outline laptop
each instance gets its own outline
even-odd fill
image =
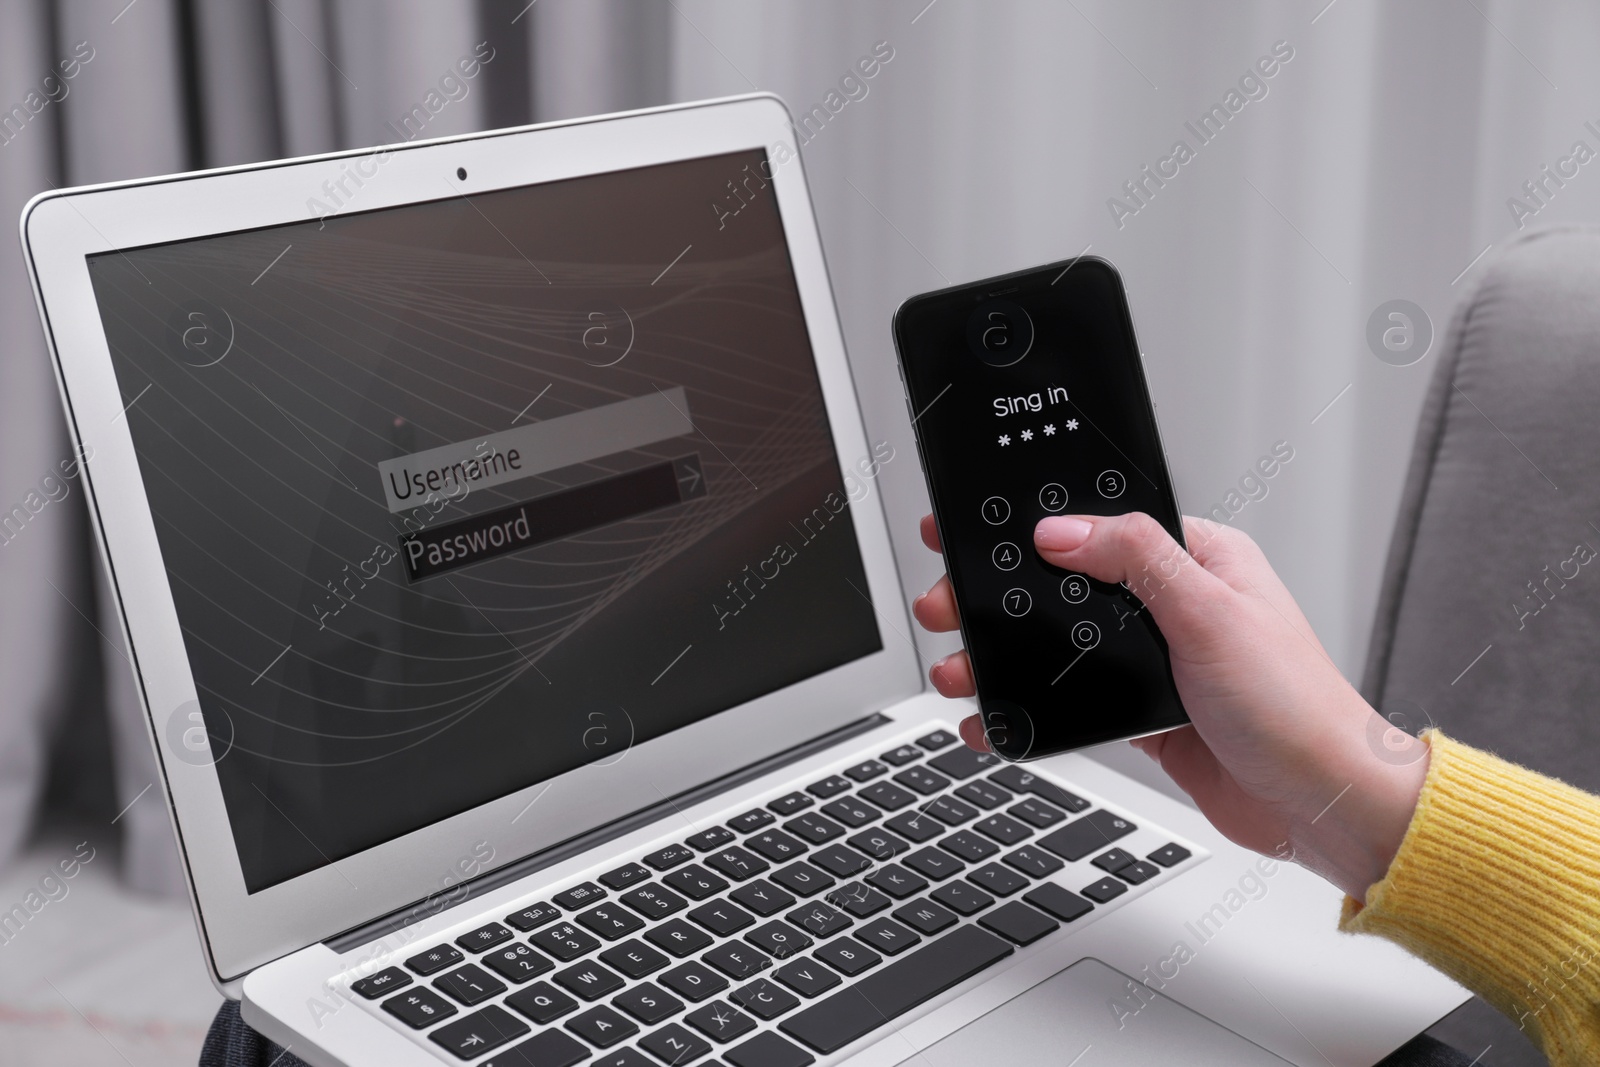
[[[969,709],[925,691],[883,506],[882,479],[916,477],[914,450],[864,429],[789,115],[776,97],[761,95],[42,195],[25,208],[21,234],[127,640],[211,978],[258,1030],[312,1064],[799,1067],[811,1063],[1370,1064],[1458,1004],[1466,993],[1388,944],[1334,933],[1338,894],[1303,871],[1232,847],[1185,804],[1078,754],[1017,766],[963,748],[954,724]]]

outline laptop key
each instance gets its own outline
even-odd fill
[[[1081,890],[1082,894],[1097,903],[1104,904],[1127,891],[1127,887],[1121,882],[1109,876]]]
[[[1098,809],[1053,831],[1039,840],[1038,844],[1069,862],[1077,861],[1137,829],[1133,823],[1103,809]]]
[[[945,775],[958,780],[963,780],[1000,765],[1000,759],[991,753],[979,753],[965,747],[960,747],[931,758],[927,762],[930,767]]]
[[[887,811],[897,811],[915,802],[916,795],[890,782],[885,781],[873,783],[862,788],[857,795]]]
[[[802,792],[796,791],[779,798],[766,806],[780,817],[792,815],[813,805],[815,801],[812,797]]]
[[[841,911],[825,903],[813,902],[788,913],[786,919],[815,937],[820,939],[829,937],[849,927],[853,921]]]
[[[1169,868],[1190,857],[1190,851],[1175,843],[1170,843],[1149,854],[1147,858],[1162,866]]]
[[[817,813],[803,815],[784,824],[784,829],[813,845],[822,845],[845,835],[845,827]]]
[[[947,828],[944,824],[931,816],[919,811],[905,811],[886,821],[884,827],[907,838],[914,843],[921,843],[943,834]]]
[[[729,997],[733,1002],[761,1019],[769,1020],[800,1005],[799,999],[766,978],[760,978],[732,992]]]
[[[814,957],[826,963],[848,977],[852,977],[869,969],[882,961],[882,956],[849,937],[839,937],[820,947],[813,953]]]
[[[839,844],[834,844],[813,853],[810,858],[811,863],[840,878],[848,877],[871,866],[871,861],[854,850]]]
[[[967,830],[959,830],[944,837],[938,843],[940,847],[968,862],[977,863],[999,852],[999,846]]]
[[[883,917],[864,925],[856,931],[856,936],[874,949],[888,955],[897,955],[921,942],[921,937],[910,929],[889,918]]]
[[[503,1003],[539,1024],[546,1024],[576,1009],[578,1005],[576,1000],[548,983],[541,981],[511,994]]]
[[[605,1005],[598,1005],[566,1021],[565,1027],[599,1048],[607,1048],[639,1032],[638,1025]]]
[[[560,918],[561,911],[552,904],[540,902],[505,917],[505,922],[523,932],[531,932]]]
[[[491,1005],[431,1032],[428,1038],[461,1059],[473,1059],[531,1031],[530,1027],[500,1007]]]
[[[601,961],[631,978],[638,979],[659,969],[670,962],[666,956],[637,939],[631,939],[601,953],[599,957]]]
[[[554,968],[554,963],[542,954],[519,942],[495,950],[485,955],[480,962],[501,977],[511,982],[521,984]]]
[[[422,976],[429,976],[463,960],[465,954],[451,945],[442,945],[410,957],[404,963],[409,969]]]
[[[932,936],[958,922],[958,916],[943,906],[924,898],[912,902],[896,910],[893,915],[897,920],[925,935]]]
[[[772,958],[754,947],[742,942],[732,941],[717,946],[703,955],[700,959],[733,979],[745,979],[772,965]]]
[[[624,1048],[605,1053],[591,1063],[590,1067],[658,1067],[655,1061],[633,1048]],[[497,1063],[488,1063],[481,1067],[498,1067]],[[709,1062],[702,1067],[713,1067]],[[510,1063],[504,1067],[513,1067]],[[515,1067],[525,1067],[519,1064]]]
[[[1063,868],[1063,862],[1052,855],[1032,846],[1025,846],[1003,856],[1003,862],[1021,872],[1036,878],[1043,878]]]
[[[957,826],[979,815],[979,809],[951,796],[940,796],[927,803],[922,810],[948,826]]]
[[[697,865],[692,865],[671,872],[662,878],[663,883],[694,900],[702,900],[728,888],[729,884],[726,880]]]
[[[711,1045],[680,1025],[673,1023],[642,1038],[639,1044],[669,1067],[679,1067],[690,1063],[711,1051]]]
[[[725,978],[696,961],[688,961],[659,975],[659,982],[675,993],[691,1001],[699,1002],[728,988],[729,983]]]
[[[820,965],[810,957],[802,957],[774,971],[774,977],[794,991],[808,998],[813,998],[841,983],[841,979],[833,971]]]
[[[1021,945],[1028,945],[1059,928],[1059,923],[1050,917],[1020,901],[1012,901],[978,918],[978,924]]]
[[[509,939],[513,936],[510,929],[498,922],[491,922],[456,939],[455,944],[470,952],[482,952]]]
[[[992,810],[1014,799],[1014,795],[985,779],[979,779],[963,785],[954,790],[952,794],[985,810]]]
[[[718,848],[734,840],[735,836],[732,831],[722,826],[715,826],[687,838],[686,843],[692,848],[700,852],[707,852]]]
[[[1007,810],[1009,814],[1039,829],[1046,829],[1065,821],[1067,815],[1059,809],[1036,799],[1028,798]]]
[[[913,745],[906,744],[879,755],[881,760],[894,766],[902,766],[918,759],[925,755],[924,751]]]
[[[646,1025],[653,1025],[680,1011],[685,1007],[684,1003],[652,983],[646,982],[614,997],[611,1003]]]
[[[769,830],[746,839],[746,846],[774,863],[781,863],[805,853],[809,849],[803,842],[780,830]]]
[[[808,1067],[815,1062],[814,1057],[784,1038],[773,1032],[768,1031],[760,1033],[741,1044],[726,1051],[725,1056],[734,1067]]]
[[[939,792],[951,784],[951,780],[922,766],[914,766],[894,775],[894,781],[923,795],[931,795]]]
[[[935,751],[947,747],[956,741],[956,737],[947,731],[940,729],[917,739],[916,744],[929,751]]]
[[[961,915],[972,915],[993,904],[994,898],[982,890],[964,881],[957,880],[941,886],[929,894],[931,898]]]
[[[440,1020],[457,1014],[458,1009],[427,988],[416,988],[390,998],[382,1003],[382,1008],[414,1029],[427,1027]]]
[[[807,896],[824,891],[836,884],[835,878],[804,861],[797,861],[773,872],[770,878],[777,884],[801,897]]]
[[[887,773],[888,767],[876,760],[868,760],[845,770],[844,774],[857,782],[866,782]]]
[[[737,888],[729,894],[730,898],[756,914],[763,917],[771,915],[793,904],[796,899],[794,895],[776,886],[764,879],[758,879]]]
[[[1019,843],[1032,835],[1033,831],[1021,823],[1005,815],[996,814],[976,823],[973,828],[980,833],[1001,845],[1008,846]]]
[[[558,1029],[544,1031],[483,1063],[478,1067],[572,1067],[591,1056],[589,1050],[574,1038]]]
[[[858,828],[879,818],[882,812],[871,805],[864,804],[854,797],[843,797],[824,805],[820,810],[827,815],[850,828]]]
[[[867,876],[865,881],[896,899],[903,899],[920,892],[928,887],[929,883],[927,879],[897,864],[890,863],[880,867]]]
[[[832,1053],[989,967],[1015,950],[1010,943],[974,926],[963,926],[863,976],[858,982],[781,1020],[778,1029],[823,1055]]]
[[[397,967],[389,967],[353,982],[352,989],[364,998],[371,1000],[412,983],[412,978]]]
[[[1090,806],[1088,801],[1012,763],[988,775],[990,780],[1014,792],[1031,794],[1057,806],[1075,812],[1083,811]]]
[[[926,847],[905,857],[904,862],[906,866],[932,880],[937,881],[950,877],[960,871],[965,865],[962,861],[949,853],[932,847]]]
[[[656,919],[667,917],[687,907],[687,902],[684,898],[656,883],[651,883],[625,892],[619,898],[621,902],[647,918]]]
[[[641,920],[616,902],[611,902],[598,905],[574,916],[574,921],[609,941],[615,941],[642,928],[644,924]]]
[[[850,780],[839,775],[832,775],[806,787],[806,791],[821,799],[828,799],[852,788],[853,784]]]
[[[621,890],[628,887],[648,880],[651,876],[650,871],[639,863],[629,863],[601,875],[599,880],[613,890]]]
[[[829,892],[826,897],[827,902],[858,918],[866,918],[890,906],[891,902],[888,897],[860,881],[852,881]]]
[[[1132,885],[1142,884],[1160,873],[1160,868],[1146,861],[1138,861],[1119,869],[1115,872],[1116,876]]]
[[[739,833],[748,833],[773,823],[777,819],[774,815],[764,809],[756,808],[736,817],[729,821],[728,826]]]
[[[574,926],[569,922],[564,921],[537,931],[530,939],[531,943],[563,962],[572,960],[598,947],[601,943],[590,935]]]
[[[901,852],[909,851],[910,845],[907,841],[888,831],[878,829],[859,832],[846,840],[851,846],[881,862],[886,861]]]
[[[727,900],[716,900],[689,911],[687,917],[713,933],[723,937],[728,937],[746,927],[754,924],[755,918],[743,909]]]
[[[466,1006],[472,1006],[489,999],[506,990],[507,986],[474,964],[468,964],[433,980],[433,985]]]
[[[567,910],[575,910],[604,898],[608,895],[606,889],[594,882],[583,882],[557,894],[552,898],[557,905]]]
[[[1136,862],[1136,857],[1121,848],[1113,848],[1091,860],[1092,865],[1108,873],[1115,873],[1119,870]]]
[[[643,862],[657,871],[665,871],[692,860],[695,854],[687,846],[676,844],[670,845],[643,857]]]
[[[803,951],[813,945],[813,938],[780,920],[774,920],[746,935],[745,940],[756,947],[779,959],[784,959]]]
[[[675,918],[652,929],[644,935],[646,940],[676,957],[682,958],[711,945],[714,941],[709,935],[679,918]]]
[[[995,863],[989,863],[971,872],[967,876],[970,881],[996,896],[1003,897],[1009,896],[1030,885],[1028,879],[1012,870]]]
[[[742,881],[764,872],[771,866],[767,861],[743,848],[736,846],[730,846],[706,857],[706,864],[720,873],[737,881]]]
[[[564,969],[552,977],[557,984],[587,1001],[593,1001],[623,987],[625,983],[621,977],[598,963],[590,961]]]
[[[721,1000],[716,1000],[686,1015],[684,1020],[695,1029],[719,1043],[726,1043],[756,1028],[756,1021]]]
[[[1071,922],[1093,910],[1093,904],[1077,894],[1071,892],[1052,882],[1047,882],[1036,887],[1025,895],[1022,899],[1048,913],[1063,922]]]

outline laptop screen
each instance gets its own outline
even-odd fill
[[[167,743],[171,758],[215,764],[248,892],[258,891],[587,763],[619,760],[630,747],[882,648],[848,504],[865,486],[840,474],[765,154],[756,150],[467,196],[442,181],[439,201],[362,213],[357,183],[330,189],[310,222],[91,256],[91,276],[199,698]]]

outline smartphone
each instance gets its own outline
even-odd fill
[[[1189,721],[1175,689],[1165,641],[1133,591],[1046,564],[1032,545],[1036,522],[1049,515],[1148,512],[1182,545],[1183,531],[1121,279],[1112,264],[1098,257],[1082,257],[911,297],[894,314],[893,333],[915,436],[973,670],[984,728],[993,750],[1008,760],[1024,760],[1169,729]],[[1159,574],[1143,590],[1159,589]]]

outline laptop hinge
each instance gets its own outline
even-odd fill
[[[861,734],[894,721],[882,713],[874,713],[802,743],[608,823],[451,888],[446,894],[430,896],[323,941],[332,951],[344,953],[483,894],[605,844],[682,809],[711,798]]]

